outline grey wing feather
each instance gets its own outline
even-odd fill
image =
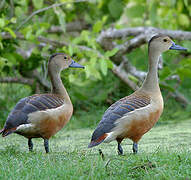
[[[101,121],[100,122],[94,132],[91,140],[93,141],[97,139],[103,135],[103,134],[111,132],[115,125],[116,120],[122,117],[126,114],[142,107],[144,107],[150,104],[150,99],[151,98],[147,97],[130,96],[123,98],[118,101],[109,107],[104,114]]]
[[[60,97],[56,95],[50,94],[43,94],[41,95],[35,95],[24,98],[19,101],[14,108],[10,113],[7,119],[5,124],[4,129],[10,129],[18,126],[22,124],[28,124],[28,114],[38,111],[49,109],[56,108],[60,106],[64,103],[64,100]]]

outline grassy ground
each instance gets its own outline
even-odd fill
[[[102,144],[99,146],[92,149],[86,149],[91,136],[92,130],[88,129],[82,129],[71,131],[62,131],[50,140],[50,147],[51,151],[49,154],[45,154],[42,139],[34,139],[34,152],[30,153],[27,148],[27,140],[20,136],[13,134],[5,138],[0,138],[0,179],[77,179],[153,179],[161,180],[159,179],[191,179],[191,158],[190,154],[191,148],[191,120],[176,124],[172,124],[156,126],[148,133],[143,137],[139,144],[139,152],[136,156],[132,154],[132,142],[126,139],[122,144],[125,155],[123,156],[118,156],[116,149],[116,141],[109,144]],[[104,161],[98,151],[101,148],[104,155]]]

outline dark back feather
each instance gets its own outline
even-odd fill
[[[150,104],[150,98],[151,97],[140,94],[141,95],[133,95],[135,94],[131,95],[121,99],[109,107],[104,114],[101,121],[100,122],[94,132],[91,140],[94,141],[106,133],[110,133],[115,126],[115,124],[116,120],[131,112],[135,110],[146,106]]]
[[[28,124],[28,116],[29,114],[34,112],[39,111],[55,108],[59,107],[59,106],[63,105],[64,101],[64,99],[57,95],[53,94],[42,94],[40,95],[35,95],[24,98],[19,101],[14,108],[10,113],[6,121],[4,128],[5,130],[9,129],[14,128],[22,124]]]

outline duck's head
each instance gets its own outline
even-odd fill
[[[154,36],[150,39],[149,44],[149,51],[156,51],[160,53],[160,54],[170,49],[171,51],[171,49],[174,50],[188,50],[185,48],[175,44],[171,39],[171,38],[165,35],[157,35],[155,36]]]
[[[48,65],[49,69],[51,69],[56,72],[59,72],[70,67],[75,68],[83,68],[85,67],[81,65],[74,61],[70,56],[63,53],[56,53],[54,54],[50,57]]]

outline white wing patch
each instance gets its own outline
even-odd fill
[[[65,104],[59,107],[45,110],[41,111],[38,111],[28,114],[28,121],[32,123],[33,124],[39,124],[37,123],[47,118],[51,117],[51,119],[56,120],[54,121],[58,120],[58,117],[61,116],[61,115],[64,111],[66,105]]]

